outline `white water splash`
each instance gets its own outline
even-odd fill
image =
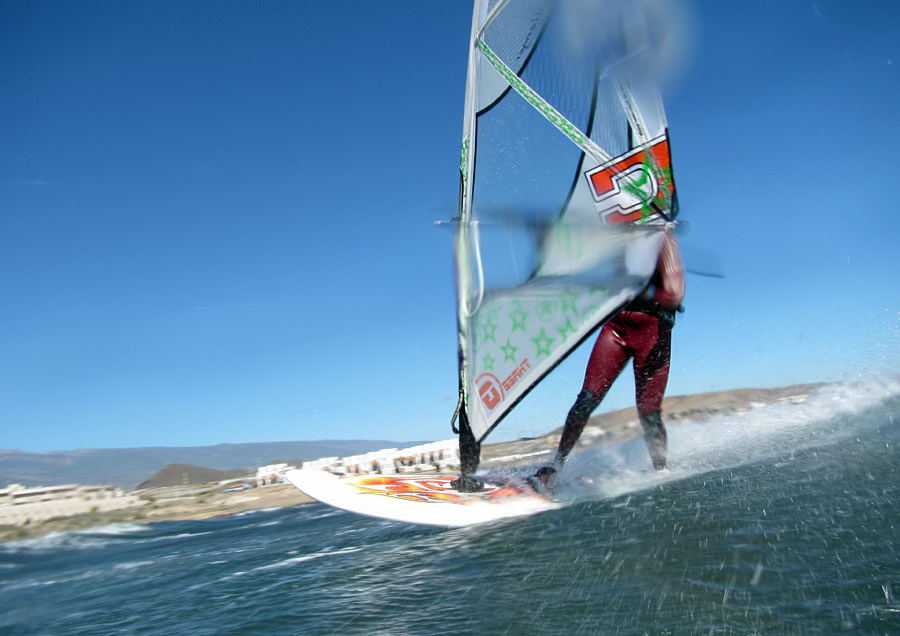
[[[625,443],[587,450],[573,455],[557,478],[557,489],[564,499],[611,498],[647,489],[660,484],[712,471],[735,467],[778,455],[825,444],[854,435],[860,422],[846,417],[864,412],[900,395],[900,382],[896,379],[875,378],[852,384],[828,385],[810,395],[807,400],[759,406],[747,411],[669,427],[669,470],[658,472],[652,470],[643,440],[639,438]]]

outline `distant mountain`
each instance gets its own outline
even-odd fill
[[[132,489],[169,464],[186,464],[220,470],[238,470],[254,472],[258,466],[277,463],[277,458],[289,457],[302,461],[331,456],[340,457],[393,447],[399,448],[424,443],[419,441],[403,442],[380,440],[317,440],[310,441],[228,444],[194,447],[158,447],[123,449],[90,449],[33,453],[11,450],[0,450],[0,488],[14,482],[27,486],[55,485],[72,483],[85,484],[107,484]]]

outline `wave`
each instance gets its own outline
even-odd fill
[[[288,558],[271,564],[260,566],[241,574],[251,574],[257,572],[267,571],[281,568],[326,557],[335,556],[358,552],[364,549],[363,547],[353,546],[335,550],[331,549],[327,549],[317,552],[295,557]]]
[[[316,503],[308,506],[304,506],[305,519],[306,521],[323,519],[348,514],[342,510],[321,504]]]
[[[143,560],[138,561],[133,561],[113,564],[111,567],[113,570],[130,572],[144,567],[156,565],[157,561]]]
[[[106,579],[108,572],[107,568],[91,568],[80,572],[60,577],[43,580],[38,578],[27,579],[6,585],[4,585],[4,591],[8,591],[21,590],[59,585],[65,585],[73,583],[79,583],[93,579]]]
[[[0,544],[0,554],[33,553],[43,553],[67,550],[95,550],[102,549],[125,542],[133,542],[143,544],[177,541],[212,534],[213,531],[189,532],[184,531],[175,533],[162,531],[163,524],[149,525],[129,523],[127,524],[114,524],[79,530],[51,532],[41,537],[12,541]],[[175,522],[175,529],[186,522]]]
[[[88,549],[101,548],[124,537],[129,537],[153,531],[149,525],[129,523],[105,525],[87,529],[67,531],[54,531],[40,537],[10,541],[0,545],[0,553],[14,553],[24,551],[32,551],[39,552],[62,549]]]
[[[258,509],[248,510],[232,515],[235,518],[237,518],[254,515],[262,513],[267,513],[276,511],[280,510],[284,508],[282,505],[277,507],[260,508]]]
[[[333,556],[338,556],[358,552],[366,549],[362,546],[348,546],[339,549],[328,548],[312,553],[286,558],[273,563],[262,565],[246,570],[238,571],[219,578],[217,581],[207,581],[193,585],[189,589],[194,590],[206,587],[211,585],[230,581],[242,577],[253,575],[259,573],[282,569],[298,564]]]
[[[127,535],[151,530],[149,525],[136,523],[121,523],[94,527],[89,529],[78,531],[73,531],[77,534],[107,535],[116,536]]]
[[[643,440],[639,438],[625,443],[586,450],[573,455],[558,477],[560,499],[607,499],[645,490],[664,483],[718,470],[737,467],[779,455],[828,444],[861,433],[864,429],[879,425],[897,411],[896,399],[900,394],[900,381],[876,378],[857,383],[825,386],[808,396],[772,405],[755,405],[748,411],[719,416],[701,421],[689,421],[669,428],[669,470],[658,472],[651,469]],[[873,417],[857,417],[869,412]]]

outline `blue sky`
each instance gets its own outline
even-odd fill
[[[0,447],[34,451],[97,447],[170,446],[323,438],[439,439],[447,437],[456,391],[455,316],[450,235],[432,223],[456,215],[459,146],[471,8],[464,0],[404,0],[328,2],[20,2],[0,0],[0,290]],[[690,222],[682,241],[689,266],[717,258],[726,279],[689,278],[685,312],[675,332],[669,394],[862,377],[900,371],[900,274],[896,264],[900,130],[900,4],[893,1],[687,2],[693,25],[692,53],[680,79],[665,92],[683,220]],[[590,344],[577,352],[515,410],[493,439],[543,432],[560,424],[580,384]],[[615,386],[601,409],[621,408],[634,402],[630,371]]]

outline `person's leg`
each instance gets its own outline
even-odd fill
[[[637,409],[645,440],[654,468],[660,470],[666,468],[667,450],[667,434],[661,415],[661,406],[667,383],[670,363],[671,327],[667,322],[646,314],[641,314],[641,327],[633,333],[628,343],[635,349],[634,366]]]
[[[591,414],[601,402],[627,362],[629,353],[625,346],[623,330],[622,326],[613,321],[604,326],[594,346],[587,366],[583,387],[567,416],[554,462],[558,467],[563,464],[577,442]]]
[[[644,432],[644,439],[650,455],[653,466],[656,470],[662,470],[666,468],[667,464],[667,434],[660,411],[655,411],[644,415],[639,416],[642,428]]]
[[[473,476],[480,462],[480,444],[475,438],[469,424],[465,409],[461,409],[459,416],[459,432],[460,476],[456,479],[451,481],[451,487],[461,492],[477,492],[483,489],[483,483]]]

